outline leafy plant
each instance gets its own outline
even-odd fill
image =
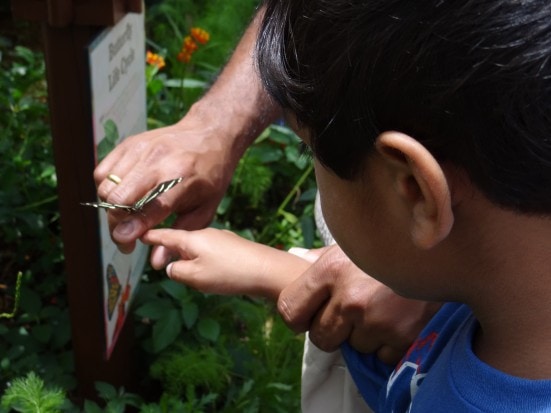
[[[74,387],[74,380],[71,376],[73,366],[69,345],[70,338],[69,321],[64,294],[63,259],[57,206],[56,181],[46,101],[45,67],[42,54],[17,46],[2,53],[0,76],[0,122],[4,127],[0,145],[0,150],[4,159],[9,161],[0,163],[0,225],[2,232],[0,255],[0,285],[8,286],[0,297],[1,312],[8,312],[17,301],[14,297],[20,293],[19,310],[13,317],[4,320],[0,327],[0,389],[12,378],[22,376],[32,369],[47,378],[48,382],[69,388]],[[13,289],[17,282],[14,276],[20,272],[20,288]]]
[[[44,382],[33,372],[29,372],[26,377],[14,380],[8,388],[1,400],[3,408],[13,409],[19,412],[26,413],[58,413],[66,402],[66,398],[64,392],[58,388],[49,388],[45,387]]]
[[[86,401],[83,407],[86,413],[123,411],[130,408],[142,412],[286,412],[299,410],[302,340],[287,329],[270,303],[245,297],[222,297],[203,294],[169,280],[163,274],[148,269],[133,304],[135,329],[143,389],[138,396],[104,382],[97,384],[98,400]],[[21,273],[19,310],[10,318],[2,318],[0,325],[0,393],[11,394],[14,384],[27,380],[31,371],[42,382],[41,395],[60,388],[66,392],[65,403],[54,408],[64,411],[80,411],[68,401],[76,385],[70,340],[70,327],[64,281],[63,259],[56,191],[57,184],[48,123],[44,61],[41,52],[10,43],[10,38],[0,36],[0,122],[4,126],[0,150],[6,162],[0,163],[0,226],[2,230],[0,254],[0,312],[12,315],[17,293],[15,274]],[[230,2],[223,0],[165,0],[150,4],[147,11],[148,47],[167,60],[164,67],[149,65],[147,69],[148,112],[150,128],[176,122],[216,76],[254,11],[257,0]],[[296,136],[283,125],[273,125],[264,132],[241,160],[227,194],[219,208],[213,226],[232,230],[251,239],[281,248],[297,245],[319,246],[312,219],[315,184],[310,162],[299,154]],[[210,41],[199,48],[187,66],[177,59],[184,36],[193,27],[201,27],[210,33]],[[118,133],[107,121],[104,132],[110,141],[116,141]]]
[[[139,407],[143,402],[142,398],[135,394],[129,393],[124,390],[124,388],[117,389],[111,384],[103,382],[96,382],[95,387],[98,392],[99,398],[104,401],[105,406],[102,408],[95,402],[88,400],[84,401],[84,413],[122,413],[126,412],[128,407]]]
[[[226,350],[209,346],[191,347],[180,342],[170,351],[166,352],[153,363],[150,370],[152,377],[162,382],[165,393],[180,398],[184,397],[189,391],[189,386],[199,389],[204,393],[219,392],[229,384],[229,374],[232,362]]]

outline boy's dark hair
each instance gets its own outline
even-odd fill
[[[474,183],[496,204],[524,213],[551,213],[551,1],[542,0],[265,0],[266,9],[257,43],[257,62],[262,80],[269,93],[311,133],[312,147],[317,158],[341,177],[348,179],[355,176],[380,132],[392,130],[400,131],[412,136],[428,148],[440,162],[449,161],[464,168]]]

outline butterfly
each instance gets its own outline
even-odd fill
[[[127,205],[115,204],[104,202],[81,203],[81,205],[90,206],[97,208],[112,209],[120,209],[124,210],[129,213],[134,213],[141,212],[145,206],[165,192],[171,189],[184,179],[180,177],[170,180],[161,183],[142,198],[132,205]]]

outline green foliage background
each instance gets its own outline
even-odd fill
[[[20,270],[23,275],[20,309],[14,318],[0,320],[0,411],[36,412],[21,400],[36,399],[46,406],[42,411],[122,412],[131,406],[139,412],[291,412],[300,410],[300,374],[302,339],[286,329],[271,304],[245,297],[224,297],[202,294],[167,279],[163,274],[147,269],[133,304],[133,313],[139,357],[142,391],[134,395],[105,383],[96,383],[100,402],[88,400],[78,407],[73,399],[75,383],[70,327],[65,294],[65,279],[56,192],[57,184],[49,130],[44,63],[35,26],[12,22],[9,30],[0,29],[0,120],[3,130],[0,143],[0,224],[0,312],[10,312],[14,304],[16,275]],[[165,57],[168,66],[160,70],[148,69],[148,93],[149,127],[156,127],[176,122],[212,82],[248,23],[257,4],[256,0],[166,0],[147,2],[147,48]],[[240,162],[231,185],[219,208],[213,226],[232,230],[248,238],[281,248],[297,245],[319,246],[313,223],[313,204],[315,185],[310,163],[299,155],[296,136],[284,125],[273,125],[261,135]],[[199,26],[211,34],[209,43],[201,47],[187,66],[175,59],[189,28]],[[0,1],[0,15],[9,12]]]

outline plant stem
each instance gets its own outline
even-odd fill
[[[304,172],[297,181],[293,187],[279,206],[275,214],[275,218],[281,215],[291,200],[299,191],[300,187],[313,171],[314,167],[312,163]],[[261,233],[258,237],[258,240],[261,241],[265,236],[269,229],[269,225],[266,225],[263,229]],[[268,245],[270,245],[277,240],[277,238],[271,241]]]
[[[21,291],[22,272],[18,272],[17,277],[16,283],[15,298],[14,307],[11,313],[0,313],[0,318],[13,318],[15,315],[17,311],[20,299]]]
[[[58,196],[56,195],[52,196],[39,201],[16,208],[14,208],[14,211],[19,212],[29,210],[54,201],[57,200]]]
[[[287,206],[290,201],[295,195],[299,191],[300,187],[308,177],[313,170],[313,162],[305,171],[302,175],[297,181],[294,186],[280,205],[277,210],[276,215],[280,215],[284,210]]]

